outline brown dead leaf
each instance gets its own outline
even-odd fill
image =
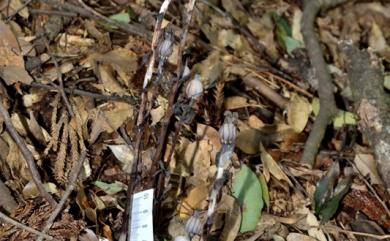
[[[217,42],[219,46],[225,48],[225,47],[229,47],[235,50],[239,50],[242,49],[243,45],[243,41],[241,35],[234,33],[233,30],[227,30],[223,29],[218,32],[218,38]]]
[[[68,54],[84,54],[91,48],[95,46],[95,40],[90,38],[86,38],[82,36],[66,34],[65,33],[63,34],[59,34],[59,46]]]
[[[291,187],[293,186],[292,182],[290,180],[286,174],[285,174],[281,168],[275,161],[270,154],[268,154],[262,144],[260,144],[261,155],[261,159],[264,165],[264,172],[267,172],[271,174],[278,180],[283,180],[287,182],[290,186]]]
[[[182,204],[178,207],[179,209],[179,214],[181,218],[188,218],[190,213],[191,213],[191,209],[203,209],[207,207],[208,203],[207,204],[207,199],[209,192],[209,185],[205,183],[202,184],[197,186],[193,188],[188,192],[187,196],[183,199]]]
[[[118,102],[109,102],[106,104],[104,104],[91,111],[89,119],[92,119],[92,124],[90,136],[89,141],[90,143],[94,143],[100,134],[104,131],[108,133],[111,133],[118,129],[127,119],[133,117],[133,106],[126,103]]]
[[[216,210],[217,213],[221,213],[225,214],[225,224],[219,240],[222,241],[234,241],[239,232],[241,223],[241,209],[239,204],[236,199],[231,196],[225,195],[223,195],[220,202],[217,207]]]
[[[377,24],[376,22],[373,22],[371,27],[371,31],[369,35],[369,46],[377,53],[383,57],[388,60],[390,60],[390,47],[387,43],[385,38],[380,28]]]
[[[0,77],[3,78],[7,85],[11,85],[17,82],[21,82],[26,84],[30,84],[32,82],[32,78],[24,68],[24,60],[22,55],[20,49],[18,42],[14,34],[11,30],[7,24],[0,20],[0,73]]]
[[[221,149],[221,144],[219,136],[219,132],[217,130],[210,126],[199,123],[197,125],[197,131],[196,129],[197,136],[205,140],[209,140],[211,145],[212,145],[211,157],[212,163],[215,163],[215,160],[217,152]]]
[[[250,115],[248,119],[248,125],[252,128],[256,129],[260,129],[264,127],[265,125],[265,123],[256,116],[254,115]]]
[[[224,103],[225,109],[230,110],[247,107],[254,107],[263,108],[264,106],[259,104],[252,100],[248,100],[247,98],[239,96],[231,96],[233,97],[229,97],[225,98],[225,102]]]
[[[158,101],[159,106],[151,110],[150,112],[152,120],[151,126],[153,126],[159,122],[164,116],[166,112],[168,105],[168,100],[162,96],[160,94],[157,98],[157,103]]]
[[[315,241],[318,240],[314,238],[309,236],[298,233],[289,233],[286,239],[288,241]]]
[[[206,182],[207,180],[212,174],[210,171],[211,159],[210,153],[212,149],[211,144],[206,140],[201,140],[199,141],[191,142],[180,156],[183,163],[183,167],[182,171],[184,171],[183,175],[189,175],[193,173],[194,178]]]
[[[221,61],[221,57],[219,51],[213,51],[207,58],[200,63],[197,64],[192,68],[201,75],[202,79],[202,83],[204,87],[204,89],[207,89],[214,85],[217,80],[219,79],[222,74],[223,70],[223,62]]]
[[[368,154],[358,153],[355,157],[354,162],[357,168],[363,176],[369,176],[370,178],[371,184],[376,184],[383,185],[382,179],[380,177],[377,170],[376,162],[372,154]]]
[[[327,239],[324,233],[319,227],[319,222],[314,214],[306,207],[299,208],[301,209],[296,210],[296,214],[299,215],[306,215],[306,218],[301,219],[294,225],[298,228],[303,230],[307,230],[309,236],[310,236],[320,241],[327,241]]]
[[[60,65],[58,69],[54,66],[46,70],[43,76],[43,79],[44,81],[53,82],[53,81],[58,79],[58,71],[60,71],[62,75],[63,74],[69,73],[74,67],[72,63],[68,62]]]
[[[246,13],[244,8],[239,0],[222,0],[222,5],[226,11],[230,13],[233,17],[235,19],[243,26],[247,25],[248,19],[248,14]]]
[[[50,140],[50,136],[49,133],[38,124],[34,116],[30,116],[30,119],[24,116],[17,113],[12,113],[11,118],[12,123],[17,131],[23,136],[28,136],[26,135],[31,134],[38,140],[42,142],[40,143],[46,143]]]
[[[269,56],[276,60],[279,56],[280,55],[277,48],[278,44],[275,42],[274,29],[274,24],[270,15],[271,14],[265,14],[260,18],[249,18],[248,27],[249,29],[252,33],[259,41],[261,43],[265,46],[266,46],[265,50]]]
[[[306,125],[312,110],[311,104],[309,102],[305,97],[297,95],[298,94],[293,94],[293,95],[289,102],[287,106],[287,120],[289,125],[293,128],[295,132],[299,133],[303,131]]]
[[[0,8],[5,17],[7,13],[9,17],[10,16],[16,14],[16,13],[22,17],[26,19],[29,17],[29,12],[27,7],[23,7],[23,4],[21,0],[13,0],[9,1],[5,0],[1,0],[3,1],[0,1]]]
[[[126,92],[123,86],[119,83],[115,77],[115,74],[111,66],[107,64],[102,64],[98,66],[98,68],[99,76],[105,90],[106,91],[110,93],[124,94]]]
[[[259,145],[261,142],[263,138],[263,133],[258,130],[250,128],[251,129],[244,130],[239,132],[236,141],[236,146],[242,151],[247,154],[254,154],[259,153],[260,149],[259,150]]]

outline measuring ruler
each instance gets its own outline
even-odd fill
[[[131,222],[130,241],[154,241],[153,228],[153,189],[151,189],[140,192],[133,194],[132,211]]]

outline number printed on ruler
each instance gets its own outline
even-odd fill
[[[154,241],[153,228],[153,189],[149,189],[135,194],[133,196],[132,211],[130,239],[132,241]]]

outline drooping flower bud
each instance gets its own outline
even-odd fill
[[[163,29],[162,32],[160,41],[157,47],[157,53],[159,61],[164,61],[169,58],[173,51],[174,40],[174,36],[172,27],[169,25]]]
[[[192,80],[187,84],[186,91],[187,98],[194,99],[200,96],[203,92],[203,85],[201,81],[201,76],[197,74],[196,74]]]
[[[203,231],[203,223],[201,219],[201,214],[199,211],[195,210],[193,214],[189,218],[186,223],[185,226],[186,231],[192,236],[193,235],[201,235]]]
[[[229,111],[227,111],[224,113],[225,117],[224,122],[222,125],[219,130],[220,139],[222,144],[232,144],[234,143],[237,136],[237,132],[235,124],[236,120],[236,116],[231,112]]]
[[[174,238],[174,241],[190,241],[188,237],[184,236],[178,236]]]

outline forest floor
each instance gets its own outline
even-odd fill
[[[130,231],[131,240],[278,240],[321,240],[390,240],[390,146],[390,4],[385,1],[348,1],[338,0],[310,1],[278,0],[274,1],[204,0],[174,1],[140,0],[0,0],[0,240],[125,240]],[[139,202],[140,192],[144,200]]]

